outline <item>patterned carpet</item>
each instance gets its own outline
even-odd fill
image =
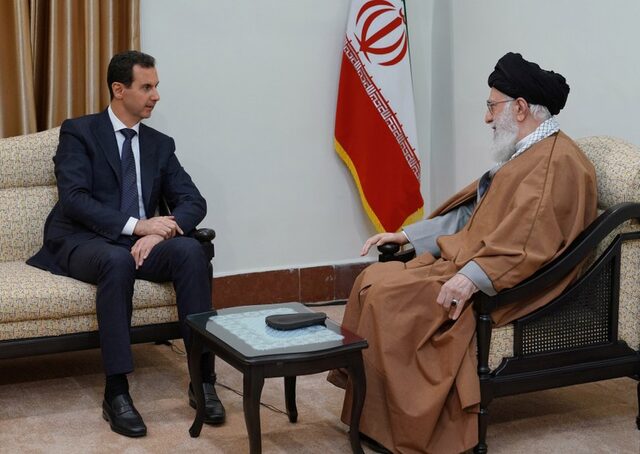
[[[101,402],[104,385],[99,350],[93,350],[2,361],[0,379],[0,453],[175,453],[192,452],[233,454],[248,452],[241,397],[223,386],[217,388],[227,410],[227,423],[219,427],[204,426],[200,438],[192,439],[187,432],[195,412],[187,404],[188,377],[185,358],[177,348],[146,344],[134,346],[136,372],[130,376],[131,394],[149,429],[148,436],[141,439],[129,439],[113,433],[101,416]],[[498,399],[490,405],[491,421],[488,434],[489,453],[623,453],[636,454],[640,452],[640,433],[634,424],[637,411],[636,382],[631,379],[619,379]],[[263,453],[350,453],[346,427],[339,420],[343,392],[326,382],[325,374],[299,377],[297,384],[299,421],[292,425],[281,411],[284,407],[283,379],[267,379],[261,400],[270,406],[261,408]],[[242,375],[221,361],[217,365],[220,383],[234,390],[242,390]],[[318,308],[335,320],[342,320],[343,306]]]

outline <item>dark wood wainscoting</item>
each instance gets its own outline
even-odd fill
[[[215,277],[213,281],[213,299],[214,305],[217,309],[252,304],[266,304],[296,301],[304,303],[332,301],[347,299],[354,281],[358,274],[371,263],[353,263],[303,268],[295,268]]]

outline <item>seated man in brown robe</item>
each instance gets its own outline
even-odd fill
[[[561,131],[554,116],[564,107],[569,91],[564,77],[523,59],[520,54],[508,53],[499,60],[488,80],[490,91],[484,120],[493,129],[496,166],[448,200],[427,219],[407,227],[402,232],[377,234],[367,240],[362,251],[363,256],[372,246],[393,242],[401,244],[411,242],[416,251],[416,258],[409,262],[376,263],[366,269],[355,282],[344,315],[344,326],[369,340],[369,348],[364,351],[367,391],[360,428],[363,433],[395,453],[458,453],[477,445],[477,414],[480,396],[474,335],[476,323],[470,301],[478,290],[491,295],[519,283],[556,257],[595,219],[597,198],[595,173],[592,165],[570,138]],[[577,269],[550,291],[493,313],[493,320],[498,327],[533,311],[557,296],[576,277]],[[341,371],[332,371],[328,380],[338,385],[346,383]],[[347,391],[342,419],[349,422],[351,394]]]

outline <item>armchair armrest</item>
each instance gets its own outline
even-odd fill
[[[206,255],[209,260],[212,260],[215,255],[215,250],[213,240],[215,238],[216,234],[214,230],[209,228],[201,228],[195,230],[188,235],[198,240],[203,248]]]
[[[511,289],[504,290],[492,297],[479,292],[474,298],[474,306],[479,314],[488,314],[495,308],[520,301],[532,295],[543,291],[564,277],[584,260],[597,246],[603,239],[617,227],[628,220],[640,218],[640,203],[625,202],[613,206],[605,211],[583,231],[563,253],[553,261],[542,268],[532,276]]]
[[[187,235],[192,237],[199,241],[205,252],[205,253],[209,260],[212,260],[215,254],[214,246],[212,242],[216,238],[216,233],[213,229],[207,228],[199,228],[201,229],[196,229],[188,233]],[[159,203],[158,211],[161,216],[171,215],[171,211],[165,199],[161,199]]]
[[[409,248],[406,250],[400,251],[400,245],[395,243],[389,243],[376,247],[380,253],[379,258],[379,262],[398,261],[407,262],[415,257],[415,252],[413,248]]]
[[[213,229],[207,228],[200,228],[202,229],[197,229],[193,234],[194,238],[201,242],[211,242],[216,237],[216,233]]]

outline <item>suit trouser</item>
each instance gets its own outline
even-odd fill
[[[91,240],[76,247],[69,258],[69,275],[76,279],[97,285],[96,308],[104,369],[106,375],[130,373],[133,369],[133,361],[130,343],[130,332],[134,283],[136,278],[157,282],[173,282],[175,293],[181,332],[187,348],[190,344],[190,332],[184,322],[186,315],[212,310],[211,291],[207,257],[198,241],[189,237],[177,237],[160,242],[152,249],[140,268],[136,270],[135,263],[130,251],[132,242],[126,238],[121,244],[102,239]]]

